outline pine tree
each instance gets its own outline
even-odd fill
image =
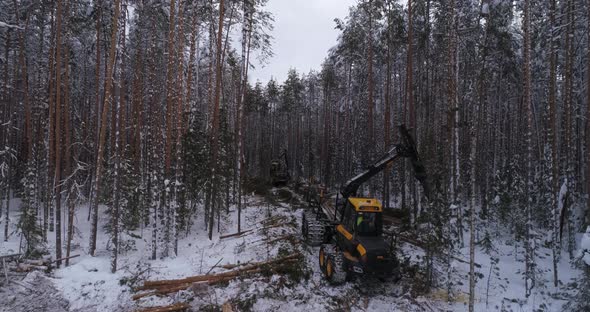
[[[22,201],[20,209],[22,213],[21,213],[18,226],[25,240],[25,257],[32,258],[36,258],[44,253],[43,233],[37,221],[37,204],[36,184],[37,176],[35,168],[34,156],[34,150],[32,160],[28,162],[25,176],[22,181],[24,188],[22,196]]]
[[[100,197],[100,185],[102,176],[103,159],[105,147],[106,133],[108,113],[112,99],[113,74],[115,62],[116,39],[118,34],[118,26],[120,11],[120,0],[115,0],[114,7],[113,24],[110,43],[109,58],[106,73],[106,80],[104,101],[101,119],[102,120],[102,124],[100,128],[98,150],[96,162],[96,170],[94,176],[94,197],[92,211],[92,219],[90,241],[90,254],[94,256],[96,251],[98,224],[98,200]]]

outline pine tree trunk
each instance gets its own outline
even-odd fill
[[[557,9],[556,4],[556,0],[551,0],[551,10],[550,15],[551,25],[550,48],[551,52],[550,57],[549,116],[549,140],[551,145],[552,195],[552,207],[550,208],[552,213],[552,249],[553,271],[553,277],[554,287],[558,287],[559,280],[558,277],[558,264],[561,251],[558,233],[559,223],[558,198],[559,194],[559,166],[558,151],[557,114],[556,108],[557,104],[556,94],[557,88],[557,61],[558,57],[557,42],[557,31],[556,13]]]
[[[25,129],[24,133],[25,137],[25,142],[26,146],[24,159],[28,162],[30,159],[32,151],[32,136],[31,113],[31,107],[29,93],[29,83],[27,65],[25,58],[26,49],[25,42],[25,38],[28,32],[29,24],[29,14],[27,11],[26,16],[26,20],[25,24],[24,31],[21,31],[20,38],[19,37],[20,44],[19,51],[19,65],[21,73],[23,87],[23,99],[25,110],[25,120],[24,125]]]
[[[391,123],[391,74],[392,68],[391,64],[392,54],[391,56],[392,35],[391,31],[392,27],[391,22],[391,18],[387,18],[387,51],[386,72],[385,93],[385,97],[384,136],[384,151],[388,151],[390,147],[390,141],[391,131],[390,127]],[[383,181],[384,185],[383,190],[385,209],[389,209],[390,197],[389,184],[389,172],[390,168],[386,168],[383,173]]]
[[[177,128],[176,139],[176,160],[175,181],[173,181],[172,186],[174,188],[173,209],[173,225],[171,229],[173,232],[173,250],[175,255],[178,255],[179,223],[179,209],[182,196],[183,188],[181,184],[183,172],[182,171],[182,139],[184,131],[184,100],[183,95],[184,93],[182,89],[184,80],[184,57],[185,41],[183,24],[184,26],[184,17],[183,2],[179,2],[178,22],[179,26],[177,45],[177,63],[178,73],[176,89],[177,102],[176,115]]]
[[[574,158],[573,131],[573,122],[572,122],[574,111],[573,107],[574,97],[574,70],[575,54],[574,50],[575,32],[575,0],[568,0],[567,5],[567,16],[568,24],[566,36],[566,55],[565,92],[565,106],[564,110],[565,116],[564,125],[565,129],[564,133],[565,137],[565,161],[564,166],[568,193],[574,192],[575,188]],[[568,205],[564,205],[564,212],[568,228],[567,247],[570,258],[574,258],[575,242],[574,236],[576,230],[573,225],[572,214],[567,211]]]
[[[368,39],[368,53],[367,57],[368,69],[368,117],[369,135],[369,139],[367,143],[369,147],[369,152],[375,152],[372,147],[374,144],[374,127],[373,123],[374,93],[373,63],[373,21],[372,12],[373,8],[373,4],[372,0],[369,0],[368,4],[369,4],[367,12],[369,16],[369,32],[367,37]],[[411,39],[410,39],[408,56],[408,60],[411,60]],[[408,2],[409,10],[411,10],[411,1]],[[411,20],[411,12],[410,14],[410,22]],[[410,75],[408,79],[411,80]]]
[[[459,126],[458,128],[459,118],[458,87],[458,56],[457,43],[458,39],[457,29],[458,25],[457,20],[457,10],[455,0],[451,0],[449,4],[450,21],[449,25],[451,34],[449,40],[449,50],[448,54],[449,62],[448,70],[449,76],[449,105],[448,110],[449,118],[448,120],[450,149],[450,192],[449,196],[453,203],[457,202],[458,187],[460,170],[459,165]]]
[[[198,37],[200,29],[199,26],[199,20],[197,12],[198,7],[196,1],[193,10],[190,44],[190,53],[188,67],[188,75],[186,87],[187,89],[186,102],[187,100],[187,108],[184,113],[187,113],[191,111],[193,107],[192,104],[194,102],[192,98],[193,94],[193,79],[196,55],[196,50],[197,43],[199,39]],[[198,89],[198,83],[197,86]]]
[[[236,164],[238,196],[237,206],[238,214],[238,225],[237,223],[238,232],[241,232],[242,193],[243,173],[243,121],[244,123],[243,116],[244,115],[243,104],[247,90],[247,74],[249,67],[249,54],[251,34],[252,16],[249,0],[243,0],[243,13],[244,17],[242,31],[242,46],[241,75],[239,92],[237,104],[237,131]]]
[[[116,40],[118,32],[118,24],[120,12],[120,0],[115,0],[114,9],[113,24],[110,42],[110,46],[105,81],[106,79],[104,102],[103,106],[99,139],[96,168],[94,179],[94,192],[93,192],[95,199],[93,202],[91,230],[90,239],[90,252],[91,256],[95,256],[98,225],[98,201],[100,197],[100,187],[106,136],[108,114],[112,99],[113,71],[115,62]]]
[[[6,200],[5,220],[4,235],[4,241],[7,242],[8,240],[9,233],[10,213],[10,207],[11,189],[9,179],[5,180],[7,181],[5,188]],[[9,167],[7,171],[8,176],[11,176],[12,170],[12,168],[9,164]],[[0,197],[0,201],[2,200]],[[0,213],[1,215],[1,210]]]
[[[55,38],[57,32],[54,23],[53,10],[51,10],[52,14],[51,19],[51,43],[49,59],[49,106],[49,116],[48,145],[47,172],[47,185],[45,202],[44,221],[44,239],[47,240],[47,231],[53,232],[53,197],[54,187],[53,183],[54,179],[54,171],[55,145],[55,100],[54,96],[55,90],[55,79],[54,72],[56,68],[54,62],[55,52],[57,44]]]
[[[211,200],[212,206],[209,215],[209,239],[212,239],[213,230],[215,215],[214,211],[219,208],[217,204],[218,179],[216,179],[218,163],[218,150],[219,140],[218,136],[219,122],[219,112],[221,88],[221,72],[222,66],[221,62],[222,44],[222,37],[224,17],[224,0],[220,0],[219,7],[219,23],[217,39],[216,74],[215,97],[213,111],[213,117],[211,131],[211,149],[212,147],[211,158],[212,163],[211,166]]]
[[[11,104],[8,85],[9,75],[9,63],[5,63],[4,77],[3,100],[3,107],[2,122],[9,125],[11,121]],[[8,175],[0,180],[1,187],[0,190],[3,194],[0,194],[0,215],[2,215],[4,198],[9,198],[10,191]],[[8,241],[9,214],[8,201],[7,199],[7,206],[5,218],[4,237],[4,241]],[[4,142],[5,146],[9,146],[10,127],[2,127],[3,133],[2,141]],[[11,34],[11,30],[8,30],[6,35],[5,60],[8,60]]]
[[[133,99],[132,103],[133,107],[133,143],[132,150],[134,169],[136,172],[140,172],[141,166],[142,153],[141,148],[142,144],[142,118],[141,109],[143,102],[142,88],[143,82],[143,58],[141,50],[137,50],[134,79],[132,89]]]
[[[413,7],[412,9],[413,0],[408,0],[408,40],[407,63],[407,73],[406,71],[407,78],[406,103],[407,101],[409,115],[407,116],[409,119],[409,126],[413,133],[415,138],[415,128],[416,124],[414,102],[414,97],[413,90],[414,86],[413,81]]]
[[[62,149],[61,138],[61,127],[62,103],[61,94],[62,84],[61,80],[62,68],[62,57],[61,53],[62,47],[62,13],[62,0],[57,0],[56,43],[56,87],[55,110],[55,173],[52,192],[55,192],[56,216],[55,215],[56,225],[56,259],[62,259],[61,216],[61,153]],[[62,261],[59,261],[55,264],[60,267]]]
[[[528,297],[535,285],[534,270],[534,239],[532,236],[532,196],[530,189],[533,185],[532,159],[533,155],[532,136],[533,125],[532,106],[531,73],[531,37],[530,4],[530,0],[525,0],[524,17],[523,25],[524,31],[524,108],[526,113],[527,125],[526,135],[527,155],[527,164],[526,211],[526,259],[525,286],[526,296]]]
[[[174,95],[173,91],[174,85],[173,74],[175,70],[174,62],[175,50],[175,15],[176,6],[175,5],[175,0],[170,0],[170,12],[167,55],[168,54],[166,83],[167,81],[166,94],[166,139],[165,174],[167,179],[170,172],[171,163],[172,141],[173,115],[173,105]]]
[[[115,144],[112,148],[114,153],[115,162],[114,167],[113,195],[114,197],[111,215],[111,240],[112,244],[111,267],[111,273],[115,273],[117,270],[117,266],[119,246],[119,224],[120,216],[119,218],[120,202],[120,164],[121,153],[120,148],[121,133],[117,130],[116,122],[121,122],[120,116],[120,112],[115,101],[113,111],[117,112],[115,118],[117,118],[113,131],[115,131]]]
[[[120,37],[122,54],[119,57],[117,70],[118,74],[119,90],[119,102],[114,104],[113,112],[116,112],[113,130],[116,144],[111,148],[114,155],[114,170],[113,193],[114,198],[113,203],[111,219],[112,243],[111,266],[111,273],[115,273],[117,270],[121,217],[120,219],[121,189],[121,159],[124,155],[126,143],[126,117],[125,119],[126,105],[125,99],[126,93],[125,78],[124,74],[126,33],[126,1],[123,1],[123,8],[120,19],[121,26]]]
[[[125,67],[127,55],[126,48],[126,24],[127,0],[122,3],[123,8],[121,14],[121,21],[122,25],[121,36],[121,40],[120,71],[119,84],[120,82],[119,99],[119,116],[118,129],[120,138],[119,147],[121,150],[120,157],[124,157],[127,144],[127,127],[128,123],[127,118],[127,104],[126,100],[127,92],[127,80],[125,74]]]
[[[587,102],[586,133],[586,152],[588,153],[586,161],[586,168],[587,172],[586,176],[587,190],[587,206],[585,216],[585,225],[590,227],[590,32],[588,32],[589,36],[588,35],[587,68]],[[588,30],[590,30],[590,5],[588,5],[588,12],[587,16],[588,22]]]
[[[70,109],[70,85],[69,50],[66,45],[66,50],[64,55],[65,71],[65,79],[64,84],[65,88],[64,97],[64,120],[65,132],[64,136],[65,146],[65,166],[64,170],[68,176],[68,180],[74,180],[71,162],[73,155],[72,155],[71,132]],[[71,250],[71,244],[73,237],[73,225],[75,204],[73,191],[74,183],[76,182],[68,182],[69,188],[67,201],[68,210],[67,229],[66,256],[65,265],[69,266],[69,258]]]

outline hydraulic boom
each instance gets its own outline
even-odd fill
[[[414,170],[416,179],[422,184],[425,194],[428,198],[430,194],[430,190],[426,180],[426,173],[425,168],[418,154],[415,143],[404,124],[399,127],[401,138],[400,143],[396,144],[386,155],[365,170],[349,180],[343,185],[340,191],[342,198],[347,198],[355,196],[360,186],[400,158],[410,158]]]

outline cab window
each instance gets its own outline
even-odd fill
[[[358,212],[356,216],[355,229],[355,234],[363,236],[371,236],[378,235],[379,224],[380,222],[379,214],[375,213],[362,212]]]
[[[344,224],[348,231],[353,232],[354,230],[354,226],[355,212],[353,207],[349,204],[348,203],[345,212],[345,217]]]

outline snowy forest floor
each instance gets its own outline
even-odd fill
[[[97,257],[87,255],[90,225],[87,221],[87,205],[79,207],[76,216],[76,231],[73,254],[82,254],[70,266],[55,270],[49,274],[34,272],[25,276],[11,275],[18,283],[6,283],[3,274],[0,278],[0,311],[132,311],[145,307],[166,305],[178,302],[189,302],[194,311],[220,311],[223,304],[229,301],[235,310],[243,311],[467,311],[469,264],[461,261],[452,261],[453,300],[447,300],[447,283],[442,283],[428,295],[416,296],[421,274],[405,275],[400,282],[382,282],[373,278],[352,281],[340,286],[331,286],[324,280],[317,261],[318,248],[309,247],[299,241],[299,231],[303,206],[295,195],[293,200],[281,200],[280,191],[273,189],[274,197],[247,196],[242,216],[242,229],[258,229],[245,236],[220,239],[218,233],[209,241],[203,220],[199,219],[188,234],[178,242],[178,256],[152,261],[150,248],[151,232],[146,228],[123,238],[134,247],[120,255],[118,272],[111,275],[108,234],[99,233]],[[476,252],[477,273],[476,298],[476,311],[562,311],[569,297],[577,291],[575,281],[581,272],[571,268],[565,251],[559,266],[561,284],[558,290],[553,287],[551,251],[542,247],[538,249],[537,268],[539,273],[537,285],[530,297],[525,299],[523,250],[508,239],[495,237],[494,242],[496,257],[489,257],[479,246]],[[227,284],[210,287],[198,293],[188,290],[166,297],[150,297],[132,301],[133,288],[145,280],[172,279],[205,274],[212,268],[211,273],[224,271],[221,265],[273,259],[293,252],[301,252],[305,257],[300,276],[266,274],[231,281]],[[0,255],[17,253],[20,237],[16,232],[17,209],[12,208],[10,229],[11,235],[8,242],[0,241]],[[408,258],[410,265],[421,266],[424,252],[412,245],[403,245],[398,250],[399,259]],[[236,232],[237,211],[232,207],[228,216],[221,219],[221,233],[227,234]],[[262,229],[261,222],[271,217],[280,221],[280,226]],[[449,276],[446,264],[435,261],[435,270],[439,276]],[[456,258],[468,260],[469,248],[462,248]],[[100,232],[108,219],[107,214],[100,214]],[[291,234],[296,239],[271,240]],[[50,237],[48,248],[52,251],[54,237]],[[11,207],[18,207],[18,200],[14,200]],[[491,258],[497,258],[496,264]]]

